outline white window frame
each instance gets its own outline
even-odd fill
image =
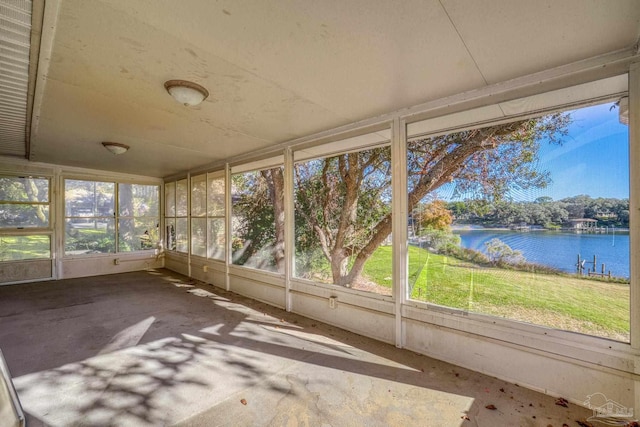
[[[54,260],[54,250],[55,246],[54,241],[55,204],[53,187],[55,183],[54,176],[43,174],[29,174],[2,172],[0,177],[5,178],[27,178],[46,179],[48,182],[48,202],[16,202],[4,201],[3,204],[20,205],[43,205],[49,207],[48,214],[48,227],[0,227],[0,238],[4,236],[11,237],[44,236],[48,236],[49,240],[49,257],[35,258],[30,258],[18,260],[8,260],[0,262],[22,262],[27,261],[50,260]]]
[[[458,331],[547,350],[551,352],[566,352],[565,344],[583,345],[603,351],[615,351],[626,352],[631,345],[638,346],[638,322],[633,319],[639,316],[636,303],[639,283],[634,277],[633,261],[635,252],[633,246],[630,249],[631,266],[630,342],[614,341],[606,338],[536,325],[499,317],[408,299],[408,284],[405,277],[402,299],[403,320],[412,319]],[[559,111],[588,106],[616,100],[630,95],[629,75],[625,73],[620,75],[574,86],[477,108],[462,111],[425,120],[401,120],[404,130],[403,143],[405,152],[408,139],[434,136],[486,126],[490,126]],[[633,174],[633,153],[630,157],[630,203],[632,200],[635,186]],[[638,150],[633,144],[633,124],[629,130],[629,142],[631,153]],[[640,227],[630,218],[630,235],[637,234]],[[405,254],[404,259],[406,276],[408,258]],[[405,200],[408,193],[406,182],[404,188]],[[595,358],[594,354],[590,352],[587,358]],[[406,174],[406,160],[404,166]]]

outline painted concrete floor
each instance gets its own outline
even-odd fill
[[[0,346],[8,362],[30,427],[45,425],[58,426],[369,426],[576,426],[593,413],[570,403],[568,408],[556,405],[555,398],[363,337],[229,293],[164,270],[68,280],[0,287]]]

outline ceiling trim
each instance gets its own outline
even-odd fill
[[[45,87],[47,82],[47,76],[50,64],[60,6],[60,0],[47,0],[44,4],[42,15],[40,36],[37,57],[37,68],[32,76],[30,71],[30,80],[34,80],[33,95],[33,99],[29,118],[30,126],[27,130],[27,138],[29,141],[29,149],[27,155],[28,160],[37,161],[37,152],[34,146],[31,142],[35,140],[38,130],[40,116],[40,112],[44,96]],[[41,3],[41,0],[37,0],[37,3]],[[34,3],[34,10],[37,4]]]
[[[31,150],[31,126],[34,103],[34,98],[36,82],[36,78],[38,71],[38,61],[40,49],[44,12],[44,0],[33,0],[32,6],[31,25],[31,35],[29,59],[29,64],[27,96],[27,107],[26,116],[25,135],[26,151],[25,158],[29,159]]]

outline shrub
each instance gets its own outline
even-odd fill
[[[454,247],[459,249],[461,242],[461,238],[457,235],[454,234],[449,231],[434,229],[425,229],[420,237],[433,252],[444,253],[448,250],[450,250]]]
[[[489,242],[485,243],[486,251],[491,262],[495,265],[501,265],[505,264],[512,265],[517,265],[525,263],[525,259],[521,251],[512,249],[509,245],[497,238],[492,238]]]

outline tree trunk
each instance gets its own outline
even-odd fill
[[[345,250],[341,248],[331,250],[331,257],[330,262],[331,266],[333,283],[339,285],[344,286],[348,286],[351,282],[346,281],[348,274],[348,257]]]
[[[133,217],[134,213],[133,190],[133,185],[119,185],[119,206],[120,220],[118,225],[119,249],[122,250],[127,250],[127,247],[122,245],[131,245],[128,250],[136,250],[141,248],[134,246],[140,242],[136,242],[134,237],[135,231],[135,222],[133,218],[121,218],[124,217]]]
[[[37,187],[35,183],[32,179],[28,178],[24,181],[24,185],[27,196],[30,201],[39,202],[39,193]],[[35,213],[38,219],[42,225],[47,224],[48,220],[45,214],[43,205],[35,205]]]

